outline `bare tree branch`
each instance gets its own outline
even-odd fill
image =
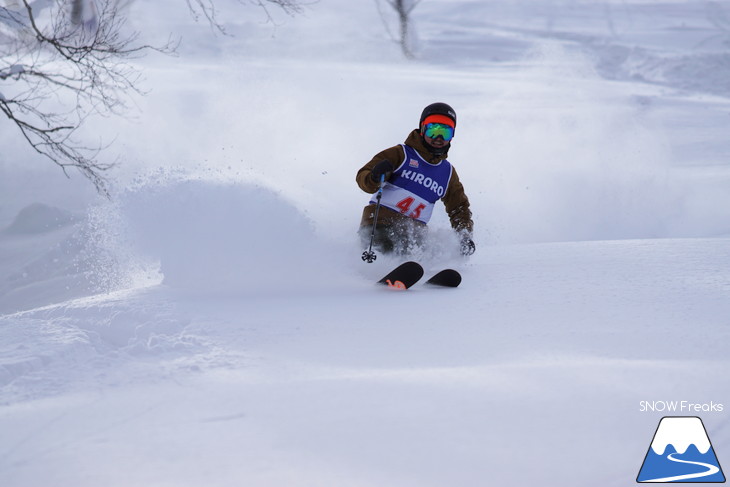
[[[185,0],[194,19],[197,21],[203,18],[217,31],[223,34],[227,34],[226,30],[218,20],[217,13],[215,6],[215,0]],[[273,16],[269,8],[271,6],[276,6],[286,13],[290,15],[301,13],[303,9],[303,3],[299,0],[237,0],[242,5],[249,4],[257,6],[264,10],[269,21],[273,23]]]
[[[123,34],[124,20],[111,0],[102,2],[100,11],[94,11],[92,22],[82,21],[80,4],[74,1],[70,9],[67,1],[59,0],[52,2],[49,13],[41,18],[34,8],[35,2],[21,0],[21,11],[14,12],[13,19],[19,20],[25,27],[16,31],[13,40],[4,42],[0,56],[0,78],[3,95],[0,99],[0,109],[17,128],[33,150],[60,166],[68,177],[68,168],[75,168],[91,181],[100,193],[109,196],[105,174],[115,163],[99,162],[97,157],[104,146],[90,147],[77,140],[76,135],[91,114],[120,114],[126,106],[124,101],[132,94],[141,93],[137,85],[140,74],[127,62],[151,49],[166,52],[174,50],[172,43],[159,47],[137,44],[137,34]]]
[[[0,9],[0,111],[15,125],[32,149],[58,165],[68,177],[70,168],[78,170],[93,183],[100,194],[109,196],[107,172],[116,162],[101,162],[97,159],[106,145],[90,146],[82,141],[81,130],[92,115],[121,115],[130,97],[142,93],[139,87],[140,73],[130,62],[152,50],[172,54],[177,46],[171,40],[161,47],[139,44],[137,33],[125,29],[125,18],[121,11],[131,0],[15,0]],[[217,30],[225,32],[218,19],[214,0],[185,0],[195,19],[203,17]],[[300,13],[302,3],[298,0],[237,0],[263,8],[271,20],[268,6],[276,5],[288,14]]]
[[[398,42],[405,57],[409,59],[415,58],[411,44],[411,26],[410,15],[415,8],[423,0],[413,0],[409,2],[406,0],[384,0],[395,12],[398,18],[398,25],[399,31]],[[387,31],[388,26],[384,15],[378,2],[378,9]]]

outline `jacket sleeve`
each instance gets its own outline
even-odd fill
[[[398,145],[384,150],[377,154],[357,172],[356,181],[360,188],[367,193],[373,194],[378,190],[379,184],[370,177],[373,167],[382,161],[388,161],[392,167],[392,171],[395,171],[401,164],[405,156],[402,146]]]
[[[444,196],[442,200],[444,204],[452,226],[456,231],[473,233],[473,226],[472,213],[470,209],[470,204],[463,187],[455,170],[452,165],[452,176]]]

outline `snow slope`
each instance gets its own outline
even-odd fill
[[[303,15],[267,24],[262,12],[220,2],[227,38],[195,23],[176,3],[166,0],[151,8],[136,1],[129,12],[150,42],[174,32],[183,36],[180,58],[151,57],[141,61],[150,91],[131,118],[95,123],[93,136],[112,138],[125,163],[116,171],[113,201],[100,201],[77,176],[68,181],[36,159],[8,129],[0,132],[0,227],[0,483],[4,486],[254,485],[259,486],[623,485],[633,483],[662,412],[641,412],[640,401],[682,400],[726,405],[724,410],[684,414],[701,415],[721,465],[729,463],[727,348],[730,310],[730,169],[727,7],[719,2],[662,1],[428,1],[414,9],[419,59],[406,63],[386,32],[375,2],[320,1],[309,6]],[[353,183],[356,170],[378,150],[403,141],[423,106],[438,99],[451,103],[460,117],[452,155],[475,213],[477,253],[467,260],[457,256],[444,212],[436,208],[429,246],[416,256],[430,272],[447,265],[460,269],[465,280],[458,290],[417,287],[400,294],[371,284],[400,260],[382,255],[374,264],[361,263],[355,231],[366,198]]]

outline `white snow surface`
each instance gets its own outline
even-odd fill
[[[397,32],[385,3],[320,0],[292,18],[272,9],[273,24],[262,10],[231,0],[216,2],[227,36],[193,20],[180,1],[132,2],[131,25],[150,44],[181,36],[180,57],[152,55],[138,61],[148,95],[135,98],[127,118],[91,120],[84,137],[112,141],[108,156],[119,155],[110,201],[98,196],[79,174],[66,179],[59,169],[31,152],[13,126],[4,122],[0,137],[0,482],[3,487],[68,486],[558,486],[621,486],[633,483],[662,412],[641,412],[640,401],[683,401],[724,405],[724,409],[701,412],[721,464],[730,464],[728,349],[730,342],[730,7],[723,2],[683,0],[562,1],[496,0],[428,0],[413,10],[417,60],[406,61],[386,31]],[[374,264],[363,263],[356,231],[367,196],[354,183],[355,172],[378,151],[404,141],[425,104],[446,101],[458,111],[458,128],[450,155],[473,205],[477,251],[470,259],[459,256],[442,206],[435,209],[428,246],[414,255],[430,273],[446,266],[458,269],[465,279],[459,289],[432,289],[419,284],[407,292],[389,291],[372,283],[404,259],[381,255]]]

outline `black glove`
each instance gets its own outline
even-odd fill
[[[463,256],[468,256],[472,255],[475,251],[475,243],[470,237],[466,235],[462,237],[460,245],[460,251]]]
[[[381,179],[381,176],[384,176],[384,180],[388,180],[392,172],[392,166],[390,162],[386,160],[383,160],[375,165],[371,172],[370,176],[372,180],[379,183]]]

